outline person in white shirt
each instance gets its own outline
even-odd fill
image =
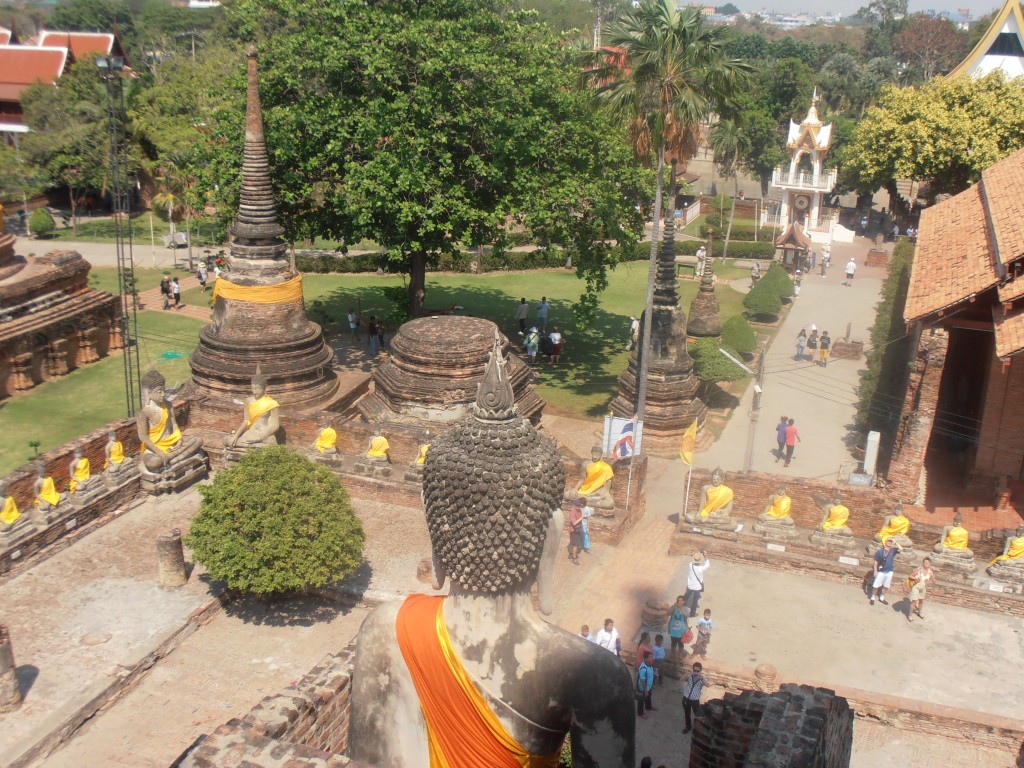
[[[684,600],[690,616],[696,616],[698,604],[704,588],[705,575],[711,563],[702,549],[693,555],[692,561],[687,570],[687,587]]]
[[[552,345],[551,359],[551,363],[557,365],[559,362],[562,351],[563,337],[558,327],[554,326],[552,332],[548,335]]]
[[[630,316],[629,341],[627,345],[627,350],[632,350],[638,342],[640,329],[640,321],[634,316]]]
[[[605,621],[603,629],[599,630],[595,637],[594,643],[608,650],[618,656],[621,648],[621,643],[619,634],[617,630],[614,626],[614,621],[610,618]]]
[[[846,266],[845,273],[846,271],[846,280],[842,285],[851,286],[853,281],[856,268],[856,263],[852,256]]]

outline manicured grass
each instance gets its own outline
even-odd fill
[[[187,270],[179,269],[166,269],[162,268],[156,269],[135,267],[134,272],[138,292],[142,292],[157,287],[165,274],[172,276],[184,277],[190,274]],[[89,274],[89,283],[90,287],[115,294],[119,293],[117,269],[113,267],[93,267]]]
[[[40,454],[126,415],[126,407],[123,383],[123,357],[118,352],[96,363],[83,367],[61,378],[42,383],[24,395],[0,401],[0,432],[5,438],[0,444],[0,476],[5,475],[33,458],[33,451],[28,442],[40,440]],[[163,374],[171,388],[183,383],[189,376],[188,355],[196,345],[197,334],[204,323],[193,319],[156,312],[142,312],[138,316],[140,341],[139,348],[142,372],[155,365]],[[168,361],[160,356],[174,351],[181,356]]]
[[[50,235],[48,240],[68,240],[86,242],[116,242],[116,228],[114,220],[110,217],[94,218],[83,216],[80,220],[77,236],[72,227],[59,228]],[[157,213],[143,212],[131,216],[132,237],[136,246],[147,245],[154,241],[158,247],[162,247],[162,238],[171,231],[168,222]],[[193,246],[211,244],[215,225],[212,220],[194,220],[191,224]],[[176,223],[177,231],[184,231],[185,223]]]

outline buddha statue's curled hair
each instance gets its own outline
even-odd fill
[[[488,594],[511,592],[534,583],[550,519],[559,506],[565,483],[564,468],[556,445],[515,412],[509,382],[500,345],[497,339],[479,391],[475,413],[463,418],[433,442],[424,466],[423,496],[433,552],[449,577],[469,593]],[[508,388],[508,394],[494,392]]]

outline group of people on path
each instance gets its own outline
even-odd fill
[[[371,357],[376,357],[385,346],[385,326],[383,320],[371,315],[367,325],[367,342]],[[359,342],[359,327],[363,324],[355,309],[350,307],[347,313],[346,319],[350,329],[352,342]]]
[[[175,309],[180,308],[181,288],[178,277],[171,278],[170,276],[164,274],[160,286],[160,290],[163,300],[163,310],[170,309],[172,300]]]
[[[795,426],[795,419],[783,415],[776,427],[776,431],[777,451],[775,452],[776,458],[776,463],[785,458],[784,467],[788,467],[793,458],[795,447],[797,442],[802,442],[798,430]]]
[[[894,571],[895,560],[902,548],[891,538],[887,538],[876,552],[873,559],[873,577],[869,601],[870,606],[874,606],[876,600],[883,605],[888,605],[886,597],[891,587]],[[922,611],[929,583],[934,583],[935,575],[931,565],[931,558],[925,557],[918,567],[914,569],[903,585],[909,601],[907,612],[907,620],[912,623],[914,614],[923,622],[925,620]]]
[[[810,334],[806,329],[801,329],[796,339],[796,349],[795,360],[799,362],[804,361],[806,352],[806,358],[810,360],[816,365],[827,367],[831,351],[832,340],[827,331],[822,331],[820,337],[815,324],[811,324]]]

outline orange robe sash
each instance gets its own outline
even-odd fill
[[[397,642],[415,684],[426,723],[431,768],[555,768],[558,764],[560,749],[547,756],[532,756],[507,732],[463,667],[453,646],[444,621],[443,610],[444,596],[414,595],[409,596],[399,610],[396,625]]]

